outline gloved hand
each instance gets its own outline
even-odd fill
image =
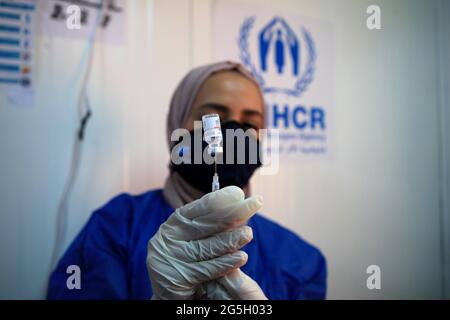
[[[203,285],[203,292],[202,296],[211,300],[267,300],[267,298],[262,290],[257,283],[253,279],[237,268],[224,276],[214,281],[210,281]]]
[[[217,280],[214,286],[214,282],[210,282],[207,287],[207,296],[211,299],[221,299],[244,300],[267,300],[267,298],[262,290],[254,280],[239,269],[236,269]]]
[[[262,198],[258,196],[245,199],[243,191],[239,187],[230,186],[207,195],[176,210],[148,242],[147,267],[153,290],[153,299],[193,299],[200,284],[222,277],[245,264],[247,260],[247,254],[238,250],[252,239],[251,228],[242,225],[262,206]],[[234,275],[230,280],[224,280],[224,286],[228,286],[233,294],[240,280]]]

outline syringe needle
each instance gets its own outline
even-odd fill
[[[217,171],[217,156],[215,156],[215,163],[214,161],[215,168],[215,172],[213,177],[212,190],[213,192],[218,190],[220,189],[220,185],[218,176]]]

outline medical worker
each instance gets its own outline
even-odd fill
[[[140,195],[120,194],[94,213],[62,257],[50,278],[47,295],[49,299],[324,299],[326,292],[326,262],[319,250],[292,232],[256,213],[261,208],[263,200],[260,196],[250,197],[249,179],[260,165],[259,158],[257,163],[229,164],[217,164],[222,190],[210,193],[214,165],[202,164],[171,163],[169,175],[162,190],[152,190]],[[192,139],[195,131],[194,122],[206,114],[217,113],[220,117],[222,130],[252,129],[256,132],[264,127],[264,101],[258,83],[242,65],[228,61],[202,66],[191,70],[180,83],[173,95],[167,120],[167,134],[171,153],[177,145],[170,137],[176,128],[187,128]],[[81,270],[80,289],[68,288],[66,268],[72,265],[78,265]],[[244,149],[247,157],[250,151],[247,142]],[[229,152],[224,141],[224,156]],[[253,134],[252,139],[258,140],[258,136]],[[303,210],[299,205],[298,214]]]

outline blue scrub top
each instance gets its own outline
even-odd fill
[[[152,290],[146,267],[147,243],[174,210],[168,204],[163,197],[162,190],[155,190],[136,196],[122,194],[114,198],[103,207],[93,213],[90,219],[65,253],[50,278],[47,299],[151,299]],[[248,253],[248,262],[240,269],[258,283],[269,299],[324,299],[326,292],[326,262],[319,250],[306,242],[294,233],[256,213],[247,224],[253,228],[254,239],[242,249]],[[65,273],[69,265],[78,265],[81,271],[81,289],[68,289],[66,282],[72,273]]]

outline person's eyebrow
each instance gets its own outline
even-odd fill
[[[198,111],[202,111],[206,110],[210,111],[211,110],[221,113],[227,113],[229,112],[229,108],[226,106],[221,104],[213,103],[205,103],[197,108]]]
[[[211,112],[215,112],[227,115],[230,112],[229,107],[226,106],[221,104],[215,103],[206,103],[196,108],[196,113]],[[261,111],[257,110],[249,109],[247,109],[243,111],[244,115],[249,117],[254,116],[258,117],[264,122],[265,118],[263,113]]]
[[[263,119],[264,119],[264,115],[261,111],[255,110],[244,110],[243,113],[247,116],[257,116]]]

